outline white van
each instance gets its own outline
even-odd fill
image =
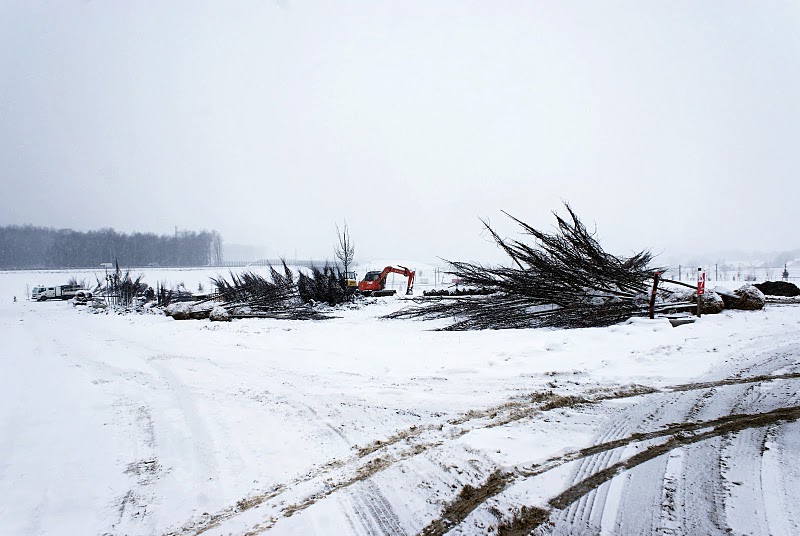
[[[81,288],[73,285],[64,285],[47,287],[47,286],[40,285],[33,288],[31,292],[31,299],[37,301],[44,301],[48,299],[56,299],[67,300],[75,296]]]

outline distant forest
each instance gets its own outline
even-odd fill
[[[122,267],[142,267],[150,265],[167,266],[199,266],[222,263],[222,237],[217,231],[181,231],[171,235],[158,235],[150,233],[119,233],[111,229],[83,232],[65,229],[10,225],[0,228],[0,269],[81,268],[96,267],[103,263],[118,261]]]

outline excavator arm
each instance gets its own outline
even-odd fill
[[[413,286],[415,274],[415,271],[409,270],[408,268],[398,265],[399,269],[392,266],[387,266],[383,271],[381,275],[382,287],[385,286],[385,280],[389,273],[396,273],[404,276],[408,278],[407,290],[406,294],[412,294],[413,290]]]

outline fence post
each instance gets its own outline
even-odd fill
[[[657,287],[660,275],[659,271],[655,271],[653,277],[653,286],[650,297],[649,306],[649,318],[654,320],[654,308],[656,296]]]

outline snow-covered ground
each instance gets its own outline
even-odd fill
[[[725,312],[673,329],[666,320],[637,320],[604,329],[431,332],[443,323],[379,319],[406,304],[400,296],[378,300],[363,309],[343,310],[329,321],[240,320],[227,323],[180,321],[157,315],[90,314],[63,302],[32,303],[23,299],[25,285],[66,283],[64,274],[5,272],[0,281],[0,534],[417,534],[484,534],[511,523],[558,534],[791,534],[800,532],[800,403],[796,394],[800,383],[800,306],[771,306],[759,312]],[[183,281],[188,289],[207,282],[208,271],[162,271],[147,280]]]

